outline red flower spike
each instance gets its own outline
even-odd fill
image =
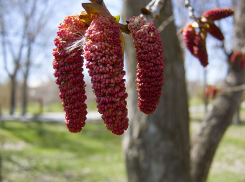
[[[164,68],[162,42],[159,38],[159,31],[154,27],[152,22],[146,24],[145,18],[141,17],[134,17],[129,20],[130,24],[128,26],[131,35],[136,49],[136,55],[137,53],[136,60],[138,61],[137,68],[137,80],[138,102],[138,106],[143,113],[147,114],[152,114],[156,109],[160,99],[164,78],[163,71],[164,73]]]
[[[194,49],[193,47],[195,57],[197,57],[202,65],[202,66],[206,67],[208,64],[208,57],[206,47],[205,37],[202,36],[202,32],[200,32],[196,34],[195,40],[194,42],[195,44]]]
[[[219,40],[223,41],[224,39],[223,33],[221,31],[219,27],[218,27],[213,23],[214,24],[209,24],[208,33],[209,33],[214,37]]]
[[[116,19],[111,16],[105,16],[93,15],[93,20],[90,26],[87,30],[85,35],[84,52],[83,54],[87,61],[86,66],[89,70],[89,75],[92,77],[91,80],[95,94],[97,98],[96,102],[98,103],[97,107],[99,112],[102,114],[102,118],[107,128],[117,135],[122,135],[128,127],[127,109],[126,107],[127,103],[126,100],[127,96],[125,84],[125,79],[123,79],[125,72],[123,69],[123,55],[121,43],[120,34],[121,34],[119,24],[116,23]]]
[[[56,47],[53,50],[53,54],[54,58],[53,63],[53,68],[55,69],[54,76],[57,77],[56,83],[59,85],[60,92],[59,97],[63,100],[62,104],[66,113],[65,116],[65,123],[70,132],[75,133],[80,132],[85,125],[86,115],[87,113],[86,109],[87,107],[85,103],[86,98],[85,91],[85,83],[82,78],[84,77],[82,73],[83,69],[83,57],[80,57],[83,51],[80,47],[74,48],[71,52],[66,50],[76,41],[82,38],[87,28],[87,26],[79,19],[78,15],[66,17],[63,22],[59,25],[59,29],[57,33],[57,37],[53,40]]]
[[[210,86],[206,87],[205,91],[205,95],[206,99],[210,99],[208,98],[214,99],[216,96],[218,92],[218,89],[214,86]]]
[[[203,13],[202,17],[204,17],[211,20],[216,21],[214,20],[219,20],[223,18],[229,17],[229,16],[233,15],[234,12],[233,9],[229,8],[219,8],[215,9],[209,10]]]
[[[192,54],[194,55],[194,52],[193,47],[195,46],[194,42],[196,33],[194,26],[193,28],[192,25],[188,22],[184,28],[183,31],[183,36],[184,42],[187,48],[191,53]]]

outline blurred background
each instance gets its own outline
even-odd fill
[[[83,10],[81,3],[89,2],[82,0],[63,1],[51,0],[0,0],[0,18],[1,32],[0,39],[1,43],[0,50],[0,152],[0,181],[6,182],[15,181],[47,181],[58,182],[67,181],[122,182],[126,181],[126,173],[121,144],[122,137],[116,136],[107,131],[97,111],[95,98],[87,70],[84,66],[88,112],[88,123],[80,134],[72,134],[67,131],[64,124],[64,114],[59,96],[59,91],[53,75],[52,60],[53,39],[55,38],[59,23],[68,15],[78,14]],[[191,132],[196,130],[212,102],[205,97],[205,89],[207,85],[219,85],[220,81],[224,79],[228,71],[228,66],[226,60],[226,52],[231,53],[232,47],[233,18],[229,17],[219,22],[218,24],[225,36],[224,44],[210,36],[207,37],[207,47],[210,63],[205,69],[200,64],[186,49],[180,34],[179,38],[183,51],[188,97],[189,109],[192,123]],[[228,130],[218,150],[210,173],[209,182],[241,181],[245,179],[245,163],[240,162],[239,157],[245,159],[245,129],[244,125],[245,111],[241,106],[239,122]],[[203,12],[209,9],[220,7],[233,7],[233,0],[220,1],[216,0],[201,0],[192,2],[196,15],[201,16]],[[178,31],[189,21],[188,12],[184,5],[184,0],[172,0],[176,26]],[[113,16],[120,15],[123,10],[123,0],[103,0]]]

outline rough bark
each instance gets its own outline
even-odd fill
[[[216,150],[219,143],[228,126],[231,124],[232,118],[235,113],[239,107],[241,101],[242,91],[238,91],[236,92],[232,92],[221,95],[218,96],[214,103],[212,111],[207,115],[199,130],[195,135],[192,143],[191,158],[191,174],[193,182],[204,182],[206,181],[210,166]],[[240,0],[235,10],[234,20],[234,30],[233,49],[234,51],[242,49],[244,45],[245,41],[245,0]],[[230,64],[229,71],[226,79],[224,83],[223,87],[231,87],[243,84],[245,83],[245,71],[240,69],[237,62],[234,64]]]
[[[165,67],[165,79],[162,91],[162,96],[157,109],[154,114],[146,115],[140,112],[137,106],[136,80],[136,69],[135,50],[132,43],[132,39],[128,36],[125,36],[125,48],[127,56],[127,69],[128,81],[127,86],[129,95],[128,102],[130,126],[124,137],[124,146],[128,179],[131,182],[190,182],[189,167],[189,137],[188,110],[185,77],[182,55],[179,42],[176,33],[176,27],[172,21],[161,33],[160,37],[163,42]],[[124,0],[123,22],[127,20],[132,16],[136,16],[140,14],[140,9],[150,2],[147,0]],[[161,11],[161,16],[166,18],[172,15],[172,7],[171,0],[166,0]],[[154,25],[158,27],[162,20],[158,20]]]

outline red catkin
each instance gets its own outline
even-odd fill
[[[218,8],[210,10],[209,10],[203,13],[202,17],[204,17],[211,20],[216,21],[214,20],[219,20],[223,18],[229,17],[229,16],[233,15],[234,12],[233,9],[229,8]]]
[[[197,32],[199,33],[196,33],[195,40],[194,39],[195,46],[193,47],[195,58],[196,56],[199,60],[202,66],[205,67],[208,65],[208,57],[207,53],[206,46],[205,38],[203,37],[201,32]]]
[[[57,77],[56,82],[59,86],[60,93],[59,95],[63,102],[62,103],[63,109],[65,112],[65,123],[69,131],[73,133],[76,133],[81,131],[85,124],[86,116],[87,112],[86,109],[87,107],[85,103],[86,98],[85,91],[85,83],[83,79],[84,77],[82,73],[83,71],[83,58],[81,55],[83,51],[81,47],[78,47],[70,51],[66,51],[74,42],[82,38],[87,28],[87,26],[80,20],[78,15],[66,17],[63,22],[59,25],[58,29],[57,36],[54,40],[55,47],[53,50],[53,54],[54,58],[53,63],[53,68],[55,69],[54,76]]]
[[[217,27],[214,23],[210,23],[212,24],[209,24],[209,27],[207,31],[209,32],[207,33],[209,33],[215,38],[222,41],[224,40],[224,36],[219,27]]]
[[[159,31],[154,27],[152,22],[146,24],[145,18],[139,16],[137,17],[132,17],[129,21],[129,25],[128,25],[136,50],[136,55],[137,53],[136,59],[138,63],[137,66],[137,80],[138,102],[138,106],[142,112],[146,114],[150,114],[155,111],[160,100],[162,87],[163,86],[164,76],[163,74],[164,68],[162,42],[159,38]]]
[[[206,47],[206,35],[204,30],[200,31],[201,32],[196,32],[194,27],[193,27],[191,23],[188,22],[184,28],[182,34],[183,32],[183,36],[184,42],[186,46],[191,53],[193,55],[197,58],[198,58],[202,66],[206,67],[208,64],[208,57]]]
[[[89,75],[92,77],[91,80],[95,94],[97,98],[96,102],[98,103],[97,107],[100,114],[102,114],[102,118],[107,128],[117,135],[122,135],[128,127],[127,109],[126,107],[127,103],[126,100],[127,96],[125,84],[125,79],[123,79],[125,72],[123,69],[123,55],[120,37],[121,32],[120,31],[119,24],[116,23],[116,19],[110,16],[107,17],[103,16],[95,15],[91,24],[87,30],[85,35],[84,52],[83,54],[87,61],[86,66],[89,70]]]
[[[214,86],[210,86],[206,87],[205,91],[205,95],[206,99],[210,99],[208,98],[214,99],[216,96],[218,92],[218,89]]]
[[[185,44],[187,48],[191,53],[192,54],[194,54],[194,50],[193,49],[195,45],[194,40],[195,40],[196,32],[194,27],[192,27],[191,23],[188,22],[184,28],[183,31],[183,39]]]

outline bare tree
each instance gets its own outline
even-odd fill
[[[26,38],[26,56],[23,64],[22,65],[23,78],[22,103],[22,115],[26,115],[27,101],[28,97],[27,96],[27,81],[30,73],[30,69],[33,64],[35,58],[32,54],[35,47],[37,43],[38,45],[37,39],[41,36],[45,36],[41,34],[43,29],[45,29],[48,22],[49,21],[54,10],[50,4],[45,0],[40,0],[32,1],[30,0],[26,2],[29,4],[29,8],[30,10],[28,14],[26,10],[25,11],[27,5],[25,4],[24,6],[20,4],[23,16],[27,19],[29,25]],[[43,8],[39,7],[43,5]],[[41,53],[40,49],[39,50]]]
[[[58,1],[54,0],[50,1],[46,0],[11,0],[9,1],[2,1],[1,6],[0,20],[1,28],[1,38],[3,57],[5,69],[10,79],[11,83],[11,95],[10,112],[11,116],[14,113],[16,105],[16,81],[18,72],[22,71],[23,82],[22,91],[22,115],[26,115],[27,101],[27,92],[28,88],[27,84],[28,78],[30,74],[30,69],[34,66],[38,56],[44,53],[45,46],[43,45],[42,41],[44,41],[42,37],[46,37],[46,43],[49,35],[44,35],[43,32],[48,25],[48,23],[54,16],[56,10],[61,7],[61,3],[56,4]],[[8,63],[11,58],[12,60],[12,64]],[[14,19],[16,23],[9,20]]]
[[[212,111],[208,113],[200,128],[196,134],[193,141],[192,146],[192,150],[191,154],[192,158],[191,163],[192,175],[193,181],[204,182],[206,181],[210,166],[217,147],[223,135],[227,128],[231,123],[233,115],[239,107],[241,100],[242,94],[242,90],[228,93],[218,96],[214,103]],[[245,17],[245,0],[239,0],[235,8],[234,21],[233,46],[233,51],[244,49],[245,37]],[[232,64],[230,62],[230,55],[228,58],[229,68],[229,72],[226,79],[224,83],[224,87],[231,87],[244,84],[245,82],[245,71],[241,70],[238,63]]]
[[[16,104],[16,98],[15,100],[16,94],[16,80],[17,74],[20,68],[20,62],[21,60],[24,47],[24,41],[26,33],[26,23],[25,21],[22,34],[20,37],[20,44],[17,48],[12,44],[10,39],[9,38],[10,34],[8,30],[10,30],[9,27],[6,22],[8,22],[6,17],[8,13],[7,9],[11,6],[5,1],[1,1],[1,11],[0,15],[1,33],[1,40],[3,52],[3,58],[5,69],[10,79],[11,83],[11,90],[10,109],[10,114],[13,115],[15,110]],[[13,68],[11,72],[8,66],[7,55],[7,48],[8,48],[13,61]]]

